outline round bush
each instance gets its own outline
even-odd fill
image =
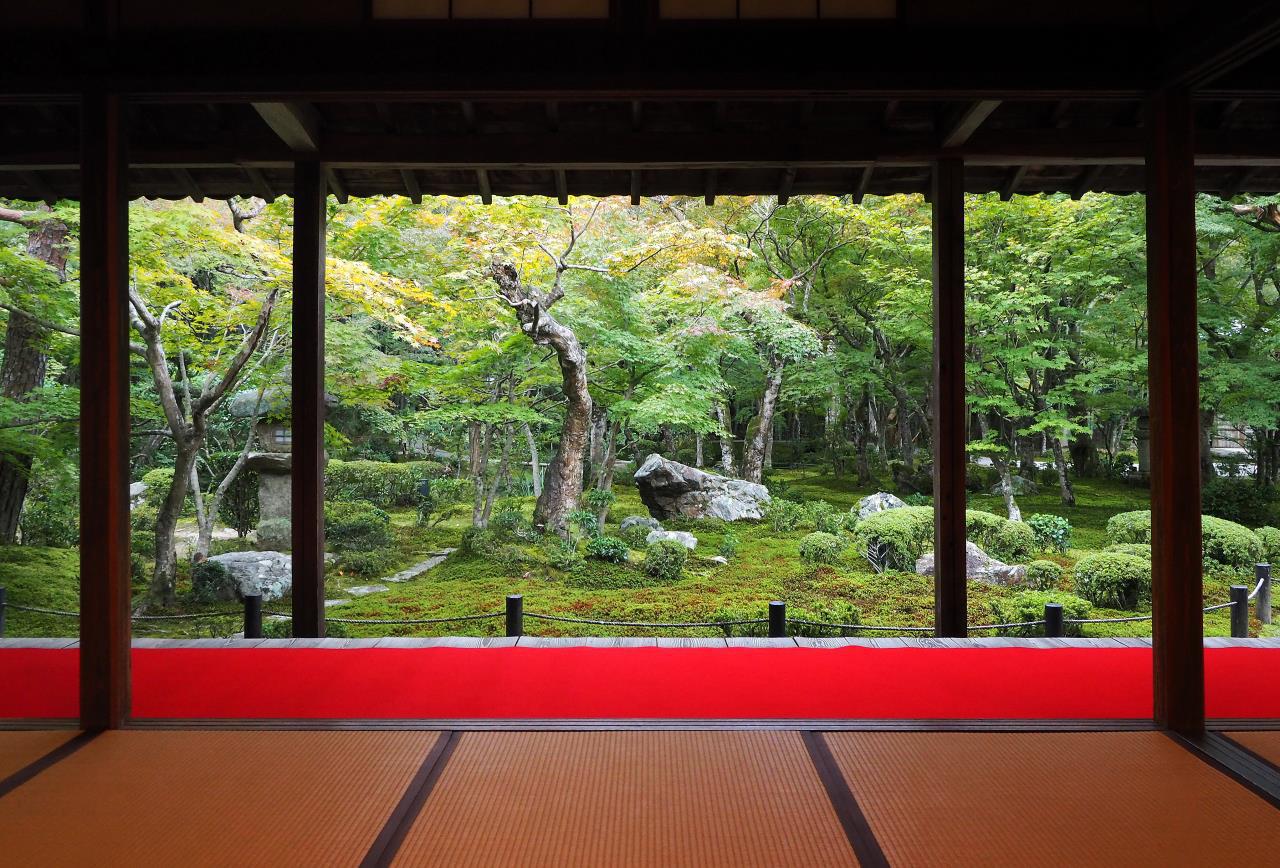
[[[621,538],[628,543],[629,547],[636,550],[643,550],[647,545],[647,537],[651,530],[649,526],[641,524],[633,524],[620,532]]]
[[[382,508],[415,505],[423,480],[440,475],[444,468],[437,463],[424,461],[396,463],[361,460],[347,462],[334,459],[328,462],[325,471],[325,489],[334,500],[351,501],[365,501]]]
[[[1064,554],[1069,550],[1072,532],[1072,528],[1068,519],[1060,516],[1049,514],[1032,514],[1026,518],[1026,522],[1031,528],[1034,534],[1037,549],[1041,551],[1054,551]]]
[[[864,556],[877,548],[884,558],[884,567],[891,569],[906,570],[913,569],[916,561],[925,551],[932,547],[933,537],[933,509],[929,507],[905,507],[874,513],[858,522],[855,532],[855,545]]]
[[[800,542],[799,551],[801,559],[808,563],[834,564],[839,562],[841,554],[845,546],[845,542],[833,534],[822,532],[816,532],[806,535]]]
[[[335,552],[360,551],[373,551],[394,546],[395,539],[390,527],[390,515],[367,502],[358,501],[354,502],[331,501],[324,504],[326,539]]]
[[[497,551],[500,544],[497,534],[488,529],[473,526],[466,529],[462,536],[460,546],[464,553],[483,557],[490,555]]]
[[[1280,556],[1280,529],[1269,526],[1264,526],[1253,531],[1258,537],[1263,547],[1263,557],[1266,563],[1276,564]]]
[[[775,497],[765,505],[765,517],[774,532],[788,532],[797,529],[806,517],[806,507],[800,503],[779,497]]]
[[[156,554],[156,539],[154,531],[142,531],[136,530],[131,533],[130,543],[131,553],[149,558],[154,558]]]
[[[1089,617],[1092,607],[1088,601],[1077,596],[1057,591],[1029,590],[1017,594],[1011,598],[997,598],[990,601],[992,616],[996,623],[1024,623],[1043,619],[1045,604],[1056,603],[1062,606],[1064,618],[1076,620]],[[1032,636],[1043,635],[1043,626],[1037,625],[1029,627],[1002,628],[999,633],[1006,636]],[[1083,625],[1066,624],[1066,633],[1071,636],[1080,636]]]
[[[1277,495],[1274,487],[1257,484],[1252,478],[1217,477],[1208,481],[1202,488],[1202,511],[1206,514],[1246,525],[1264,524],[1273,517]]]
[[[966,538],[993,555],[998,545],[997,537],[1000,532],[1009,521],[1005,518],[989,512],[974,510],[966,510]]]
[[[1041,560],[1036,560],[1027,566],[1026,581],[1028,587],[1038,590],[1050,590],[1056,588],[1062,577],[1063,571],[1061,566],[1051,561]]]
[[[384,549],[374,551],[348,551],[341,554],[338,559],[337,564],[340,570],[345,573],[369,577],[377,577],[387,575],[395,561],[395,553]]]
[[[688,556],[688,549],[682,544],[673,540],[658,540],[648,546],[643,566],[644,571],[653,578],[666,581],[673,581],[679,579]]]
[[[1116,544],[1108,546],[1105,551],[1110,552],[1124,554],[1142,558],[1149,562],[1152,558],[1152,546],[1147,543],[1128,543],[1126,544]]]
[[[238,595],[238,586],[228,569],[222,563],[206,560],[195,565],[192,570],[192,600],[199,603],[208,603],[234,600]]]
[[[151,470],[144,474],[141,480],[147,487],[145,494],[145,503],[155,509],[159,509],[167,497],[173,482],[175,471],[173,467],[159,467]]]
[[[628,561],[630,546],[626,541],[615,537],[599,536],[589,540],[585,546],[587,556],[595,559],[612,563],[622,563]]]
[[[1075,587],[1081,596],[1095,605],[1109,608],[1134,609],[1139,603],[1150,599],[1151,587],[1151,566],[1149,562],[1138,557],[1117,553],[1105,552],[1088,556],[1080,560],[1075,567]]]
[[[1250,568],[1264,557],[1264,549],[1262,541],[1249,529],[1237,523],[1205,514],[1202,518],[1202,534],[1204,557],[1224,565],[1239,568]]]
[[[557,570],[568,571],[573,570],[582,564],[584,560],[583,556],[576,545],[553,534],[549,534],[543,537],[539,545],[545,554],[549,565]]]
[[[1006,520],[993,536],[988,553],[1009,563],[1020,563],[1028,559],[1036,549],[1034,530],[1026,523]]]
[[[1115,544],[1145,543],[1149,544],[1151,540],[1151,510],[1136,511],[1121,513],[1111,517],[1107,524],[1107,537],[1110,543]]]

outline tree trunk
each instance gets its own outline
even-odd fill
[[[715,401],[715,413],[722,430],[718,436],[721,454],[720,464],[725,475],[730,476],[735,475],[731,421],[728,411],[723,401]]]
[[[486,481],[488,460],[492,443],[492,426],[481,425],[481,432],[473,432],[472,465],[473,505],[472,526],[482,528],[487,526],[484,511],[487,489]]]
[[[1216,416],[1213,410],[1202,410],[1200,414],[1200,459],[1202,486],[1217,476],[1212,450],[1212,446],[1216,427]]]
[[[607,415],[604,407],[595,404],[592,409],[591,424],[589,434],[588,465],[584,471],[586,479],[593,479],[598,473],[604,459],[605,441],[608,425]]]
[[[198,537],[194,555],[197,560],[206,559],[209,555],[214,527],[221,505],[226,495],[245,467],[255,436],[253,427],[257,422],[257,416],[251,420],[248,438],[236,461],[221,481],[206,505],[204,517],[200,522]]]
[[[1059,480],[1061,501],[1064,505],[1074,506],[1076,501],[1072,485],[1069,477],[1062,437],[1052,437],[1052,448],[1055,466]]]
[[[512,434],[510,426],[504,426],[504,430],[498,470],[490,486],[486,497],[480,526],[487,527],[491,517],[493,508],[499,488],[504,482],[509,469],[509,464],[512,441]]]
[[[750,482],[758,483],[762,481],[767,443],[783,378],[784,364],[774,358],[766,377],[765,391],[760,404],[760,411],[754,433],[744,452],[743,465],[743,478]]]
[[[701,469],[704,465],[704,436],[700,431],[695,434],[695,466]]]
[[[149,599],[170,607],[176,600],[175,588],[177,567],[176,550],[176,531],[188,490],[191,472],[203,440],[203,434],[193,434],[176,444],[175,472],[173,481],[158,513],[155,526],[156,548],[156,562],[149,590]]]
[[[540,465],[540,457],[537,442],[530,425],[526,421],[523,425],[524,434],[530,453],[530,461],[533,496],[540,496],[542,489],[542,473]]]

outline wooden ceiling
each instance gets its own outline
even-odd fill
[[[45,70],[36,59],[57,35],[49,23],[28,23],[33,40],[14,39],[14,55],[0,84],[0,196],[36,200],[75,197],[79,191],[77,94],[90,86],[128,92],[132,195],[163,198],[282,195],[292,191],[292,162],[298,154],[321,160],[337,197],[428,194],[496,196],[817,194],[874,195],[927,191],[933,159],[963,156],[967,190],[1002,194],[1141,190],[1143,178],[1142,94],[1160,86],[1189,86],[1197,96],[1197,186],[1222,196],[1280,190],[1280,63],[1280,4],[1234,0],[1166,4],[1180,13],[1154,13],[1146,2],[1083,3],[1060,15],[998,0],[967,4],[964,18],[945,3],[900,0],[895,21],[682,22],[674,27],[657,18],[655,2],[614,3],[605,21],[438,22],[401,24],[370,20],[371,4],[312,29],[236,28],[253,3],[191,4],[174,21],[195,27],[179,43],[154,31],[164,19],[150,0],[116,0],[125,13],[63,36],[80,47],[67,62]],[[222,9],[215,26],[197,12]]]

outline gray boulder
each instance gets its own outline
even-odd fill
[[[658,520],[649,516],[632,515],[623,518],[620,524],[620,531],[625,532],[632,527],[639,526],[645,527],[651,530],[661,530],[662,526]]]
[[[692,533],[680,531],[654,530],[649,533],[646,538],[646,543],[649,544],[664,540],[672,540],[680,543],[689,549],[694,550],[698,544],[698,540]]]
[[[878,492],[861,499],[855,507],[857,518],[861,520],[875,513],[905,507],[907,504],[895,495],[885,492]]]
[[[145,482],[135,482],[130,484],[129,489],[129,494],[130,508],[133,509],[143,504],[149,487]]]
[[[1037,483],[1022,476],[1015,475],[1010,478],[1012,493],[1016,495],[1033,495],[1039,493],[1039,487]],[[994,495],[998,495],[1003,494],[1003,485],[998,482],[991,488],[990,493]]]
[[[697,519],[713,518],[729,521],[764,518],[764,507],[771,499],[765,486],[712,473],[667,459],[656,453],[648,456],[634,476],[642,500],[654,518],[663,519],[678,516]]]
[[[1026,570],[1025,565],[1008,565],[992,558],[973,542],[966,541],[966,579],[1001,586],[1021,586],[1025,584]],[[928,552],[917,561],[915,572],[920,575],[933,576],[935,571],[935,556],[933,552]]]
[[[291,589],[292,579],[291,556],[277,551],[234,552],[213,556],[207,559],[225,567],[235,581],[237,588],[237,598],[260,593],[265,601],[275,600],[281,597]]]

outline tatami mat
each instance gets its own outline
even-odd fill
[[[469,866],[519,865],[528,866],[835,866],[856,864],[855,857],[798,732],[512,732],[460,734],[460,741],[400,849],[396,865]]]
[[[242,731],[120,731],[105,733],[0,800],[0,829],[4,829],[0,861],[14,866],[217,866],[356,865],[362,860],[440,734],[432,732]]]
[[[1274,766],[1280,767],[1280,729],[1270,731],[1236,731],[1225,733],[1229,738],[1266,760]]]
[[[1024,866],[1028,865],[1131,866],[1263,865],[1280,853],[1280,816],[1274,807],[1157,732],[1103,733],[845,733],[826,734],[825,738],[891,864],[915,866]]]
[[[70,740],[77,734],[73,731],[60,730],[58,731],[0,731],[0,781],[19,771]]]

